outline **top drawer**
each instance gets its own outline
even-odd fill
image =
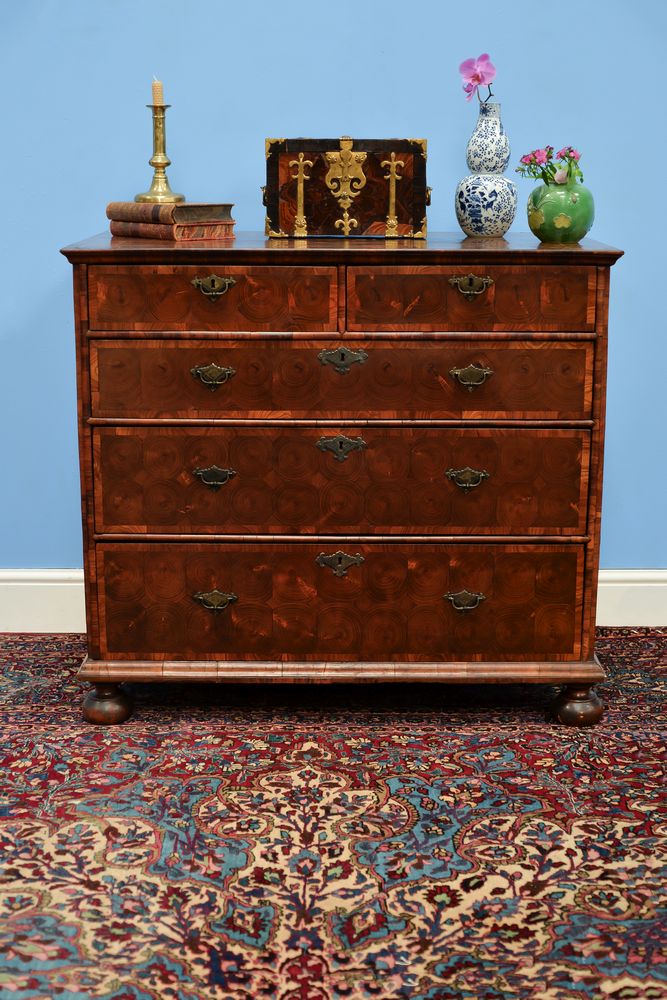
[[[92,265],[88,269],[89,328],[95,330],[293,331],[333,331],[337,329],[337,273],[335,267],[238,267],[222,265],[202,266],[116,266]],[[212,287],[192,283],[213,276],[217,278]]]
[[[349,331],[379,331],[593,331],[595,323],[596,272],[594,267],[526,266],[500,266],[472,265],[468,267],[409,266],[399,267],[349,267],[347,273],[347,310]]]

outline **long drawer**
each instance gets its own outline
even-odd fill
[[[98,532],[208,533],[261,534],[283,533],[414,534],[583,534],[586,529],[586,498],[589,458],[589,432],[585,430],[388,427],[383,426],[299,427],[274,425],[267,427],[105,427],[94,430],[94,449],[96,474],[95,517]]]
[[[396,330],[401,331],[521,331],[587,331],[595,329],[596,272],[594,267],[522,266],[471,266],[470,268],[433,266],[349,267],[347,271],[347,324],[350,331]]]
[[[238,659],[394,661],[520,660],[571,659],[578,658],[584,548],[578,545],[500,545],[392,543],[376,544],[340,539],[337,547],[315,542],[294,543],[98,544],[96,548],[102,657],[117,659]]]
[[[91,341],[92,416],[116,418],[174,418],[285,417],[300,418],[495,419],[585,419],[591,416],[593,356],[593,341],[523,341],[419,339],[320,340],[261,338],[243,340],[211,339],[157,340],[95,339]]]
[[[212,270],[210,266],[135,266],[93,265],[88,270],[89,307],[89,325],[92,330],[234,330],[238,331],[295,330],[319,331],[336,330],[338,299],[336,267],[220,266]]]

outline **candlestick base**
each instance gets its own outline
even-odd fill
[[[164,204],[185,202],[185,198],[184,194],[174,193],[170,187],[167,179],[165,175],[162,183],[156,183],[155,177],[150,189],[146,192],[137,194],[134,199],[135,202]]]

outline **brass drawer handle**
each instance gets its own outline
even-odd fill
[[[318,359],[322,365],[331,365],[337,373],[344,374],[350,372],[350,365],[356,363],[362,364],[368,359],[368,354],[363,350],[352,350],[344,346],[332,349],[322,350],[318,355]]]
[[[212,274],[205,278],[198,277],[193,279],[191,283],[194,287],[199,289],[206,298],[210,301],[214,302],[223,295],[233,286],[237,283],[233,277],[222,277]]]
[[[197,468],[192,471],[193,476],[198,477],[204,485],[214,490],[218,490],[222,486],[229,482],[238,473],[233,469],[225,469],[212,465],[211,467],[203,468]]]
[[[453,368],[449,370],[450,376],[461,385],[471,392],[477,387],[484,384],[484,382],[494,374],[493,370],[480,364],[472,363],[463,368]]]
[[[360,437],[353,439],[343,435],[337,435],[333,437],[322,437],[317,441],[316,446],[323,451],[329,451],[333,454],[335,459],[340,462],[345,461],[350,453],[355,450],[364,450],[367,446],[366,442]]]
[[[219,366],[213,362],[209,364],[196,366],[191,369],[191,373],[194,378],[199,380],[208,388],[214,392],[220,385],[224,384],[236,374],[236,370],[230,367]]]
[[[198,592],[192,595],[194,600],[202,604],[204,608],[213,612],[223,611],[229,607],[229,605],[237,601],[239,597],[232,593],[225,593],[215,589],[209,592]]]
[[[449,468],[445,473],[445,476],[458,487],[469,493],[471,489],[478,487],[484,480],[490,478],[490,474],[484,470],[476,470],[469,467],[465,467],[457,470]]]
[[[326,567],[332,569],[336,577],[343,577],[347,575],[347,571],[351,566],[360,565],[365,561],[363,556],[359,553],[353,555],[349,555],[338,549],[335,553],[328,555],[321,553],[316,557],[316,563],[321,567]]]
[[[469,302],[483,293],[489,287],[494,284],[494,280],[488,276],[478,276],[471,273],[465,276],[453,276],[448,279],[451,286],[455,287]]]
[[[479,592],[470,592],[465,590],[455,593],[450,592],[442,596],[443,598],[450,601],[455,610],[465,612],[475,609],[486,598],[484,594]]]

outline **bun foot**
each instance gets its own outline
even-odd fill
[[[128,719],[132,713],[132,700],[119,684],[107,683],[95,685],[86,695],[83,702],[83,714],[86,721],[98,725],[113,725],[122,723]]]
[[[581,727],[595,725],[600,719],[603,713],[603,703],[589,685],[568,685],[562,690],[553,703],[553,712],[557,719],[564,725]]]

